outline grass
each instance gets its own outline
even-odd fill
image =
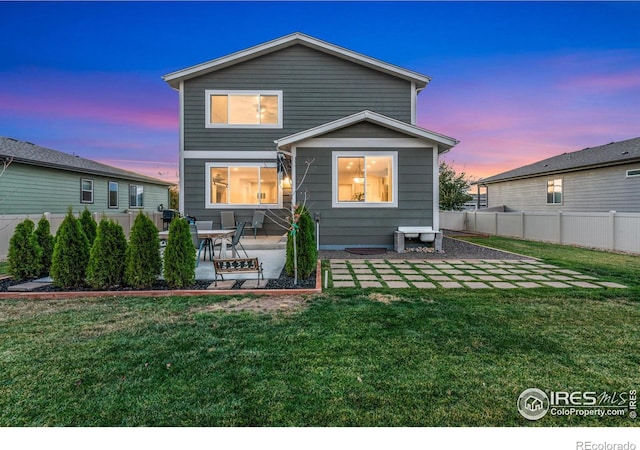
[[[637,389],[640,348],[640,311],[637,292],[639,271],[633,258],[622,267],[613,259],[626,255],[596,254],[611,259],[607,277],[633,285],[632,289],[424,290],[383,290],[333,289],[307,300],[306,307],[285,313],[227,312],[210,308],[231,298],[227,297],[116,298],[30,301],[17,299],[0,301],[0,426],[631,426],[638,422],[618,417],[556,417],[549,414],[537,422],[529,422],[518,414],[515,402],[522,391],[531,387],[557,391],[617,391]],[[574,268],[605,270],[578,252],[553,261]],[[520,252],[541,256],[546,250],[533,244]],[[500,245],[525,245],[503,241]]]

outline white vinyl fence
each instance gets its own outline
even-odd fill
[[[444,229],[472,232],[531,240],[634,253],[640,253],[640,213],[619,213],[612,211],[605,213],[581,212],[505,212],[493,211],[489,212],[475,211],[440,211],[440,227]]]
[[[6,260],[8,253],[9,243],[10,239],[14,232],[16,226],[21,222],[27,218],[31,219],[35,224],[39,221],[43,214],[25,214],[23,215],[0,215],[0,261]],[[138,213],[137,212],[106,214],[106,217],[115,221],[121,225],[128,240],[130,230]],[[44,213],[44,215],[49,220],[51,228],[51,235],[55,235],[66,214],[56,214]],[[152,219],[160,231],[163,225],[161,212],[143,212]],[[97,223],[102,219],[104,213],[94,213],[93,216]],[[80,215],[76,213],[76,218]]]

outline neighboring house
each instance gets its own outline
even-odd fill
[[[182,212],[220,224],[220,211],[233,210],[237,219],[249,219],[254,209],[265,209],[282,214],[292,196],[295,203],[304,201],[319,225],[321,249],[339,249],[347,247],[393,247],[393,232],[400,226],[430,226],[438,230],[438,156],[458,144],[455,139],[416,126],[416,97],[430,81],[429,77],[372,58],[299,33],[295,33],[248,49],[166,75],[163,79],[180,94],[180,201]],[[268,220],[265,225],[269,232],[284,232]],[[284,157],[289,170],[281,171],[278,157]]]
[[[554,211],[605,212],[613,210],[619,212],[640,212],[640,137],[556,156],[481,180],[475,183],[487,187],[488,203],[489,208],[504,206],[505,211]]]
[[[92,212],[116,213],[126,210],[136,210],[156,211],[159,205],[168,206],[169,197],[168,190],[170,183],[82,158],[7,137],[0,137],[0,162],[10,162],[0,179],[0,214],[19,214],[66,213],[70,205],[77,214],[86,207]]]

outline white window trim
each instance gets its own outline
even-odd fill
[[[236,162],[231,161],[227,162],[215,162],[205,163],[205,209],[260,209],[283,208],[283,190],[281,184],[281,174],[277,173],[277,181],[278,193],[277,204],[236,204],[228,203],[224,204],[210,203],[211,195],[211,168],[218,167],[254,167],[277,168],[277,163],[273,162]]]
[[[118,209],[119,207],[119,183],[116,181],[108,181],[107,186],[107,205],[109,209]],[[110,201],[111,199],[111,185],[115,183],[116,189],[116,204],[115,206],[111,205]]]
[[[278,129],[283,129],[283,91],[279,90],[205,90],[205,127],[208,128],[255,129],[263,129],[267,128]],[[227,124],[211,123],[211,102],[210,97],[214,95],[276,95],[278,99],[278,124]]]
[[[398,151],[382,151],[360,150],[347,150],[343,151],[332,151],[332,208],[398,208]],[[390,202],[338,202],[338,158],[345,157],[361,157],[363,156],[387,156],[392,158],[392,190],[393,200]]]
[[[546,180],[545,189],[546,189],[545,193],[546,203],[548,205],[563,205],[564,201],[564,179],[562,178],[550,178]],[[559,202],[549,202],[548,199],[548,190],[549,184],[548,186],[549,181],[553,181],[555,185],[555,180],[560,180],[561,182],[561,187],[562,189],[560,193],[561,195],[561,201]]]
[[[94,202],[94,179],[82,178],[81,180],[80,189],[80,200],[82,204],[93,204]],[[84,193],[86,192],[90,192],[91,194],[91,199],[89,200],[84,200]],[[89,182],[91,184],[91,188],[89,190],[85,190],[84,188],[84,184],[85,182]]]

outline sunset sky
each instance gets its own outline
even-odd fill
[[[0,134],[167,180],[177,179],[178,143],[178,94],[161,79],[163,75],[298,31],[366,55],[431,76],[433,80],[419,96],[418,125],[462,141],[445,158],[474,179],[493,175],[549,156],[640,136],[640,2],[195,2],[185,3],[163,2],[0,2]]]

